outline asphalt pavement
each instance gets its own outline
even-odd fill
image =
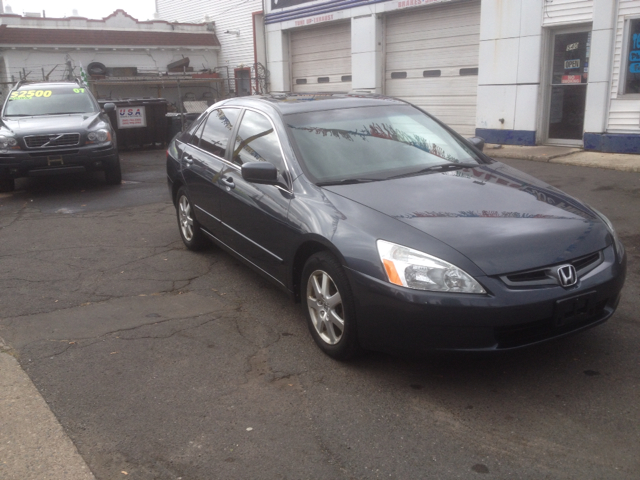
[[[0,480],[57,480],[131,478],[419,478],[474,478],[637,478],[640,470],[637,345],[623,342],[629,331],[637,333],[638,293],[625,290],[627,302],[601,336],[587,332],[582,340],[570,340],[537,349],[535,361],[524,355],[509,356],[508,361],[435,358],[423,363],[380,355],[349,365],[337,364],[319,354],[286,297],[257,277],[223,254],[194,255],[182,248],[162,175],[163,151],[123,153],[124,182],[117,196],[97,178],[82,179],[78,188],[62,181],[58,189],[39,181],[22,184],[14,194],[0,194],[0,263],[7,274],[1,276],[0,339]],[[528,172],[527,161],[564,164],[561,171],[540,170],[532,163],[528,168],[563,189],[580,189],[586,175],[575,166],[640,173],[640,156],[595,154],[559,147],[487,147],[486,152]],[[605,212],[620,229],[630,251],[630,275],[638,282],[638,225],[622,202],[631,198],[638,204],[640,183],[618,188],[614,176],[605,187],[586,190],[580,198],[609,205]],[[580,374],[575,392],[563,391],[563,377]],[[610,392],[629,402],[625,409],[608,403]],[[59,235],[68,240],[68,248],[52,248]],[[28,222],[36,222],[40,239],[24,228]],[[523,404],[537,412],[536,422],[520,409]],[[593,428],[579,420],[584,417],[599,418]],[[259,293],[254,301],[243,297],[247,291]],[[207,381],[190,372],[207,372]],[[93,269],[98,257],[108,259]],[[483,429],[472,417],[481,415]],[[149,415],[143,427],[136,422]],[[503,406],[486,400],[485,393]],[[98,226],[87,228],[87,218]],[[214,268],[220,275],[207,277]],[[575,441],[585,452],[576,452]]]

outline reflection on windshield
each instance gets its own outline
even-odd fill
[[[70,114],[94,112],[98,111],[88,94],[62,91],[56,90],[46,90],[47,96],[42,95],[38,96],[31,93],[34,92],[40,93],[41,90],[30,90],[26,91],[11,92],[15,97],[8,99],[4,112],[4,116],[8,117],[17,116],[28,116],[49,115]]]
[[[428,167],[445,163],[479,163],[478,159],[470,149],[429,116],[409,105],[346,108],[308,112],[287,115],[285,119],[301,155],[302,162],[316,183],[339,182],[353,178],[375,180],[384,180],[395,176],[419,172]]]
[[[324,136],[328,135],[354,142],[354,138],[359,138],[366,141],[368,137],[372,137],[390,140],[402,143],[416,148],[430,154],[444,159],[450,162],[458,163],[459,159],[445,151],[444,148],[434,143],[419,135],[406,132],[385,123],[372,123],[368,127],[364,126],[360,129],[352,131],[326,128],[310,126],[311,127],[296,127],[289,125],[291,129],[302,130]]]

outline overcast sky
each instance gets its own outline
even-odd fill
[[[8,6],[10,6],[14,14],[22,14],[26,12],[40,12],[45,11],[47,17],[60,17],[71,16],[74,9],[78,10],[78,15],[89,18],[100,19],[109,15],[118,9],[122,9],[135,18],[139,20],[145,20],[152,19],[155,11],[155,0],[110,0],[103,2],[92,0],[2,0],[6,12]]]

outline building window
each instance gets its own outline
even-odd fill
[[[402,79],[407,78],[407,72],[392,72],[391,74],[391,78],[394,79]]]
[[[459,70],[460,77],[461,76],[477,76],[479,72],[479,68],[475,67],[476,68],[463,68]]]
[[[625,70],[624,93],[629,94],[640,93],[640,19],[632,19],[629,23],[630,27],[628,45],[628,55],[626,61],[622,64],[626,66]]]

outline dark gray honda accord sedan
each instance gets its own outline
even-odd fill
[[[191,127],[170,143],[167,159],[168,180],[182,240],[193,251],[213,241],[301,301],[314,341],[328,356],[346,360],[364,349],[412,352],[431,350],[501,350],[527,346],[604,323],[615,311],[625,278],[626,254],[611,224],[602,214],[555,188],[483,155],[476,141],[466,140],[412,104],[388,97],[338,94],[247,97],[225,100],[210,107]]]

